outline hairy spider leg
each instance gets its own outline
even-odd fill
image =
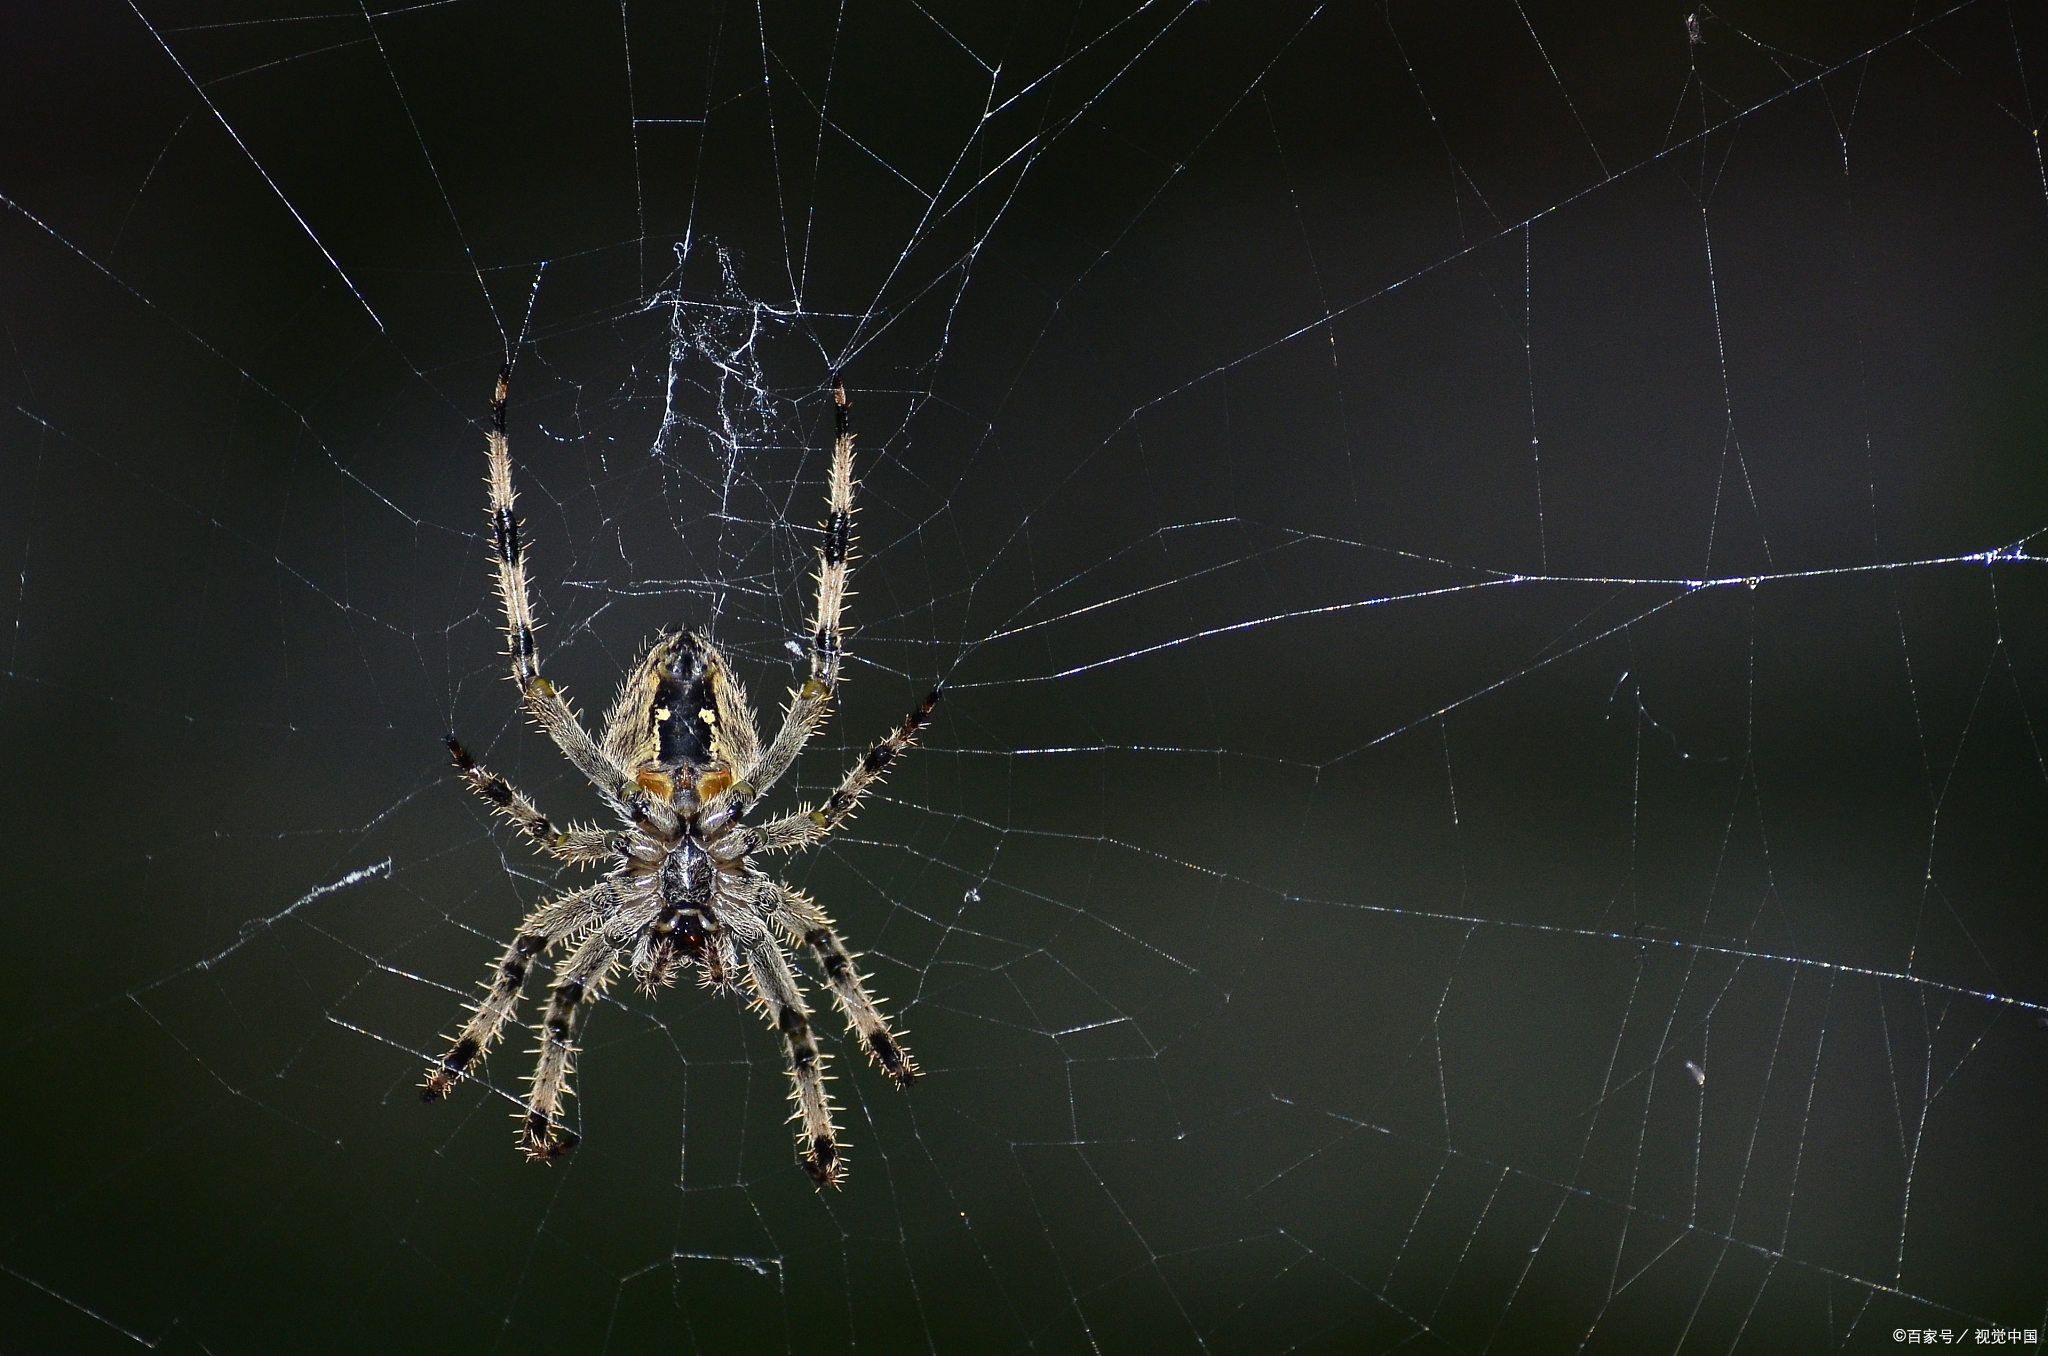
[[[839,787],[817,809],[799,811],[768,822],[746,832],[745,847],[748,852],[793,850],[822,840],[856,812],[867,790],[882,778],[892,761],[915,742],[944,692],[935,687],[923,702],[906,717],[902,724],[876,743],[846,775]]]
[[[539,1027],[541,1044],[520,1135],[522,1146],[533,1159],[553,1160],[575,1148],[581,1137],[560,1126],[559,1114],[572,1072],[573,1039],[592,1000],[601,994],[607,978],[646,921],[642,918],[629,928],[602,928],[592,933],[572,952],[551,988],[550,1001]]]
[[[776,884],[772,887],[791,900],[790,912],[807,912],[815,921],[800,934],[848,1024],[875,1065],[890,1077],[899,1090],[908,1089],[918,1076],[917,1066],[881,1013],[865,983],[873,977],[860,974],[854,965],[858,957],[849,951],[829,919],[799,892]]]
[[[515,1008],[532,963],[557,942],[594,924],[615,906],[611,883],[602,882],[542,905],[526,918],[487,982],[485,997],[471,1008],[472,1015],[440,1062],[429,1069],[422,1100],[432,1102],[444,1096],[473,1063],[486,1055]]]
[[[835,427],[834,449],[829,471],[828,512],[816,581],[817,591],[810,648],[810,678],[831,691],[837,689],[841,652],[841,624],[854,540],[852,529],[852,456],[854,436],[850,430],[849,402],[843,383],[835,374],[832,387]]]
[[[852,525],[854,480],[852,474],[853,441],[846,390],[836,375],[833,381],[835,440],[829,475],[828,511],[816,580],[816,596],[809,647],[810,677],[792,696],[775,739],[753,765],[741,767],[735,796],[744,805],[759,801],[786,772],[825,719],[838,684],[843,639],[842,620],[854,544]]]
[[[526,583],[521,523],[514,511],[515,499],[504,420],[509,393],[509,368],[501,368],[492,403],[492,424],[488,436],[490,506],[497,585],[504,613],[512,677],[532,718],[621,815],[631,819],[629,804],[637,790],[632,778],[605,755],[582,727],[557,687],[539,673],[534,621]]]
[[[810,1029],[808,1009],[782,951],[770,933],[763,931],[746,946],[745,958],[755,992],[771,1024],[782,1034],[793,1083],[792,1097],[798,1107],[793,1119],[800,1121],[799,1162],[818,1185],[837,1187],[844,1181],[844,1167],[824,1085],[823,1056]]]
[[[538,849],[564,862],[589,865],[611,861],[628,835],[574,823],[560,829],[523,794],[503,778],[479,765],[453,734],[445,742],[465,783],[497,812],[514,822]]]

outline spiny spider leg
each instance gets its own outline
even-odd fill
[[[581,725],[555,685],[540,675],[534,633],[536,628],[527,591],[521,525],[513,510],[516,497],[512,482],[504,415],[509,393],[509,367],[501,370],[492,405],[492,424],[488,437],[490,503],[497,584],[504,612],[512,675],[530,714],[568,758],[624,817],[632,818],[628,806],[637,788],[629,775],[605,756]]]
[[[442,1097],[473,1063],[488,1053],[514,1009],[533,961],[558,941],[591,925],[614,907],[613,889],[606,881],[542,905],[526,918],[493,972],[485,997],[471,1009],[472,1015],[441,1061],[429,1069],[422,1100],[432,1102]]]
[[[753,765],[742,767],[735,794],[745,805],[759,801],[789,769],[827,715],[837,687],[842,649],[842,619],[854,539],[852,530],[853,494],[852,460],[854,435],[850,432],[848,401],[843,383],[835,375],[833,385],[835,440],[829,475],[828,512],[816,581],[816,597],[809,647],[810,676],[792,697],[782,724],[770,746]]]
[[[867,790],[880,779],[891,762],[914,742],[943,694],[937,687],[899,726],[871,747],[862,760],[851,769],[835,792],[817,809],[793,813],[768,822],[748,831],[743,841],[747,852],[791,850],[821,841],[855,813]]]
[[[560,830],[524,795],[503,778],[480,766],[452,734],[445,742],[465,782],[497,812],[517,824],[538,849],[562,861],[581,864],[596,864],[611,861],[628,836],[622,832],[602,830],[591,826],[571,824]]]
[[[746,961],[755,992],[770,1022],[782,1035],[793,1082],[792,1096],[797,1105],[796,1119],[801,1123],[799,1154],[801,1164],[819,1186],[839,1186],[844,1175],[829,1103],[824,1088],[823,1058],[810,1029],[808,1011],[792,971],[772,935],[763,930],[746,948]]]
[[[581,1137],[561,1127],[558,1117],[570,1074],[574,1035],[590,1002],[600,994],[610,973],[630,945],[632,936],[645,921],[641,920],[615,937],[610,927],[589,934],[558,971],[539,1030],[542,1041],[520,1137],[528,1155],[543,1160],[557,1158],[575,1148]]]
[[[873,1063],[890,1077],[899,1089],[907,1089],[918,1076],[917,1066],[890,1027],[865,985],[870,976],[860,975],[855,965],[856,957],[850,953],[829,919],[801,892],[768,881],[767,886],[783,898],[775,912],[782,915],[803,917],[808,924],[800,934],[854,1034],[858,1037]]]
[[[849,402],[843,383],[835,374],[832,387],[835,425],[834,449],[829,471],[828,512],[817,582],[813,632],[810,641],[810,678],[829,690],[836,690],[842,649],[841,624],[854,537],[852,531],[852,457],[854,436],[850,430]]]

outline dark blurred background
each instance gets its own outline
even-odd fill
[[[0,1132],[0,1352],[1809,1351],[1892,1347],[1896,1330],[2047,1327],[2048,577],[2031,552],[2048,520],[2048,190],[2037,132],[2048,22],[2040,2],[1910,5],[930,5],[431,4],[379,11],[147,0],[7,8],[0,42],[0,574],[11,1107]],[[421,1106],[415,1082],[522,912],[562,883],[454,783],[439,741],[453,729],[562,818],[594,815],[594,799],[513,709],[485,559],[482,423],[494,373],[515,362],[511,428],[550,672],[595,716],[640,641],[669,623],[714,629],[770,719],[796,674],[836,367],[853,391],[863,479],[853,665],[838,718],[796,779],[812,799],[936,678],[952,688],[926,745],[839,840],[786,866],[860,947],[929,1077],[900,1097],[835,1042],[851,1180],[821,1197],[792,1163],[780,1051],[758,1016],[687,984],[649,1000],[621,984],[591,1018],[572,1107],[585,1143],[550,1169],[520,1159],[508,1117],[529,1061],[518,1035],[449,1105]]]

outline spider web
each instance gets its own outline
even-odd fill
[[[0,1236],[0,1328],[8,1350],[1767,1351],[2036,1340],[2044,1318],[2048,768],[2043,755],[2048,184],[2037,134],[2048,17],[2037,2],[1848,9],[1160,4],[1026,8],[423,4],[384,11],[142,1],[15,16],[7,43],[0,545],[17,576],[5,666],[15,1078]],[[836,915],[928,1075],[903,1097],[832,1041],[850,1183],[822,1196],[793,1165],[782,1059],[770,1031],[727,996],[616,986],[590,1018],[571,1111],[583,1145],[544,1170],[511,1145],[526,1044],[514,1036],[449,1105],[420,1106],[415,1083],[523,911],[564,882],[453,783],[438,742],[451,728],[558,817],[592,817],[593,797],[513,709],[486,563],[481,416],[503,360],[515,362],[511,429],[548,671],[592,717],[643,639],[678,622],[714,631],[770,723],[800,665],[835,369],[852,389],[862,485],[846,699],[776,803],[815,798],[937,679],[949,689],[930,737],[831,844],[779,868]]]

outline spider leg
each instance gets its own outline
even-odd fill
[[[804,940],[820,968],[849,1025],[867,1051],[871,1062],[888,1075],[899,1090],[907,1090],[918,1076],[920,1070],[896,1034],[892,1032],[866,987],[867,979],[854,968],[855,955],[850,954],[830,922],[804,933]]]
[[[840,1186],[845,1175],[824,1084],[823,1061],[810,1028],[808,1010],[781,947],[765,928],[746,944],[746,963],[758,999],[770,1021],[782,1035],[794,1085],[792,1094],[801,1128],[799,1162],[819,1186]]]
[[[936,687],[902,724],[872,746],[862,760],[849,771],[838,788],[817,809],[804,810],[772,820],[734,836],[747,852],[791,850],[821,841],[856,811],[867,790],[880,780],[890,763],[916,740],[943,693]]]
[[[802,892],[763,877],[759,883],[759,911],[794,938],[800,938],[809,951],[851,1029],[866,1050],[871,1061],[892,1079],[898,1089],[907,1089],[918,1076],[917,1066],[891,1029],[865,984],[868,978],[855,969],[856,956],[849,952],[830,919]]]
[[[852,454],[853,446],[845,387],[834,377],[835,440],[829,476],[828,513],[816,582],[816,596],[809,647],[809,678],[792,696],[781,726],[767,750],[750,765],[740,768],[740,795],[749,802],[758,801],[784,775],[826,717],[838,683],[842,646],[842,617],[850,572],[853,502]]]
[[[588,935],[557,972],[547,1009],[539,1029],[542,1042],[523,1121],[520,1142],[531,1158],[551,1161],[575,1148],[580,1137],[560,1126],[558,1117],[572,1067],[573,1038],[590,1000],[602,992],[607,977],[631,944],[632,932],[617,937],[611,929],[601,929]]]
[[[581,864],[594,864],[610,861],[628,837],[625,833],[572,824],[559,829],[524,795],[503,778],[477,764],[464,746],[452,735],[445,741],[455,764],[467,784],[498,813],[515,822],[540,850],[562,861]]]
[[[501,370],[492,405],[492,424],[488,436],[490,507],[493,529],[493,552],[499,593],[504,613],[512,675],[529,713],[568,758],[625,818],[632,818],[628,807],[636,787],[631,777],[606,756],[581,725],[556,686],[540,674],[534,635],[536,629],[526,583],[521,524],[514,512],[515,494],[512,482],[505,422],[509,371]]]
[[[430,1103],[444,1096],[470,1065],[488,1053],[514,1009],[533,960],[558,941],[592,924],[614,905],[610,883],[603,882],[544,904],[526,918],[495,969],[484,998],[473,1007],[472,1015],[440,1062],[428,1070],[422,1099]]]

